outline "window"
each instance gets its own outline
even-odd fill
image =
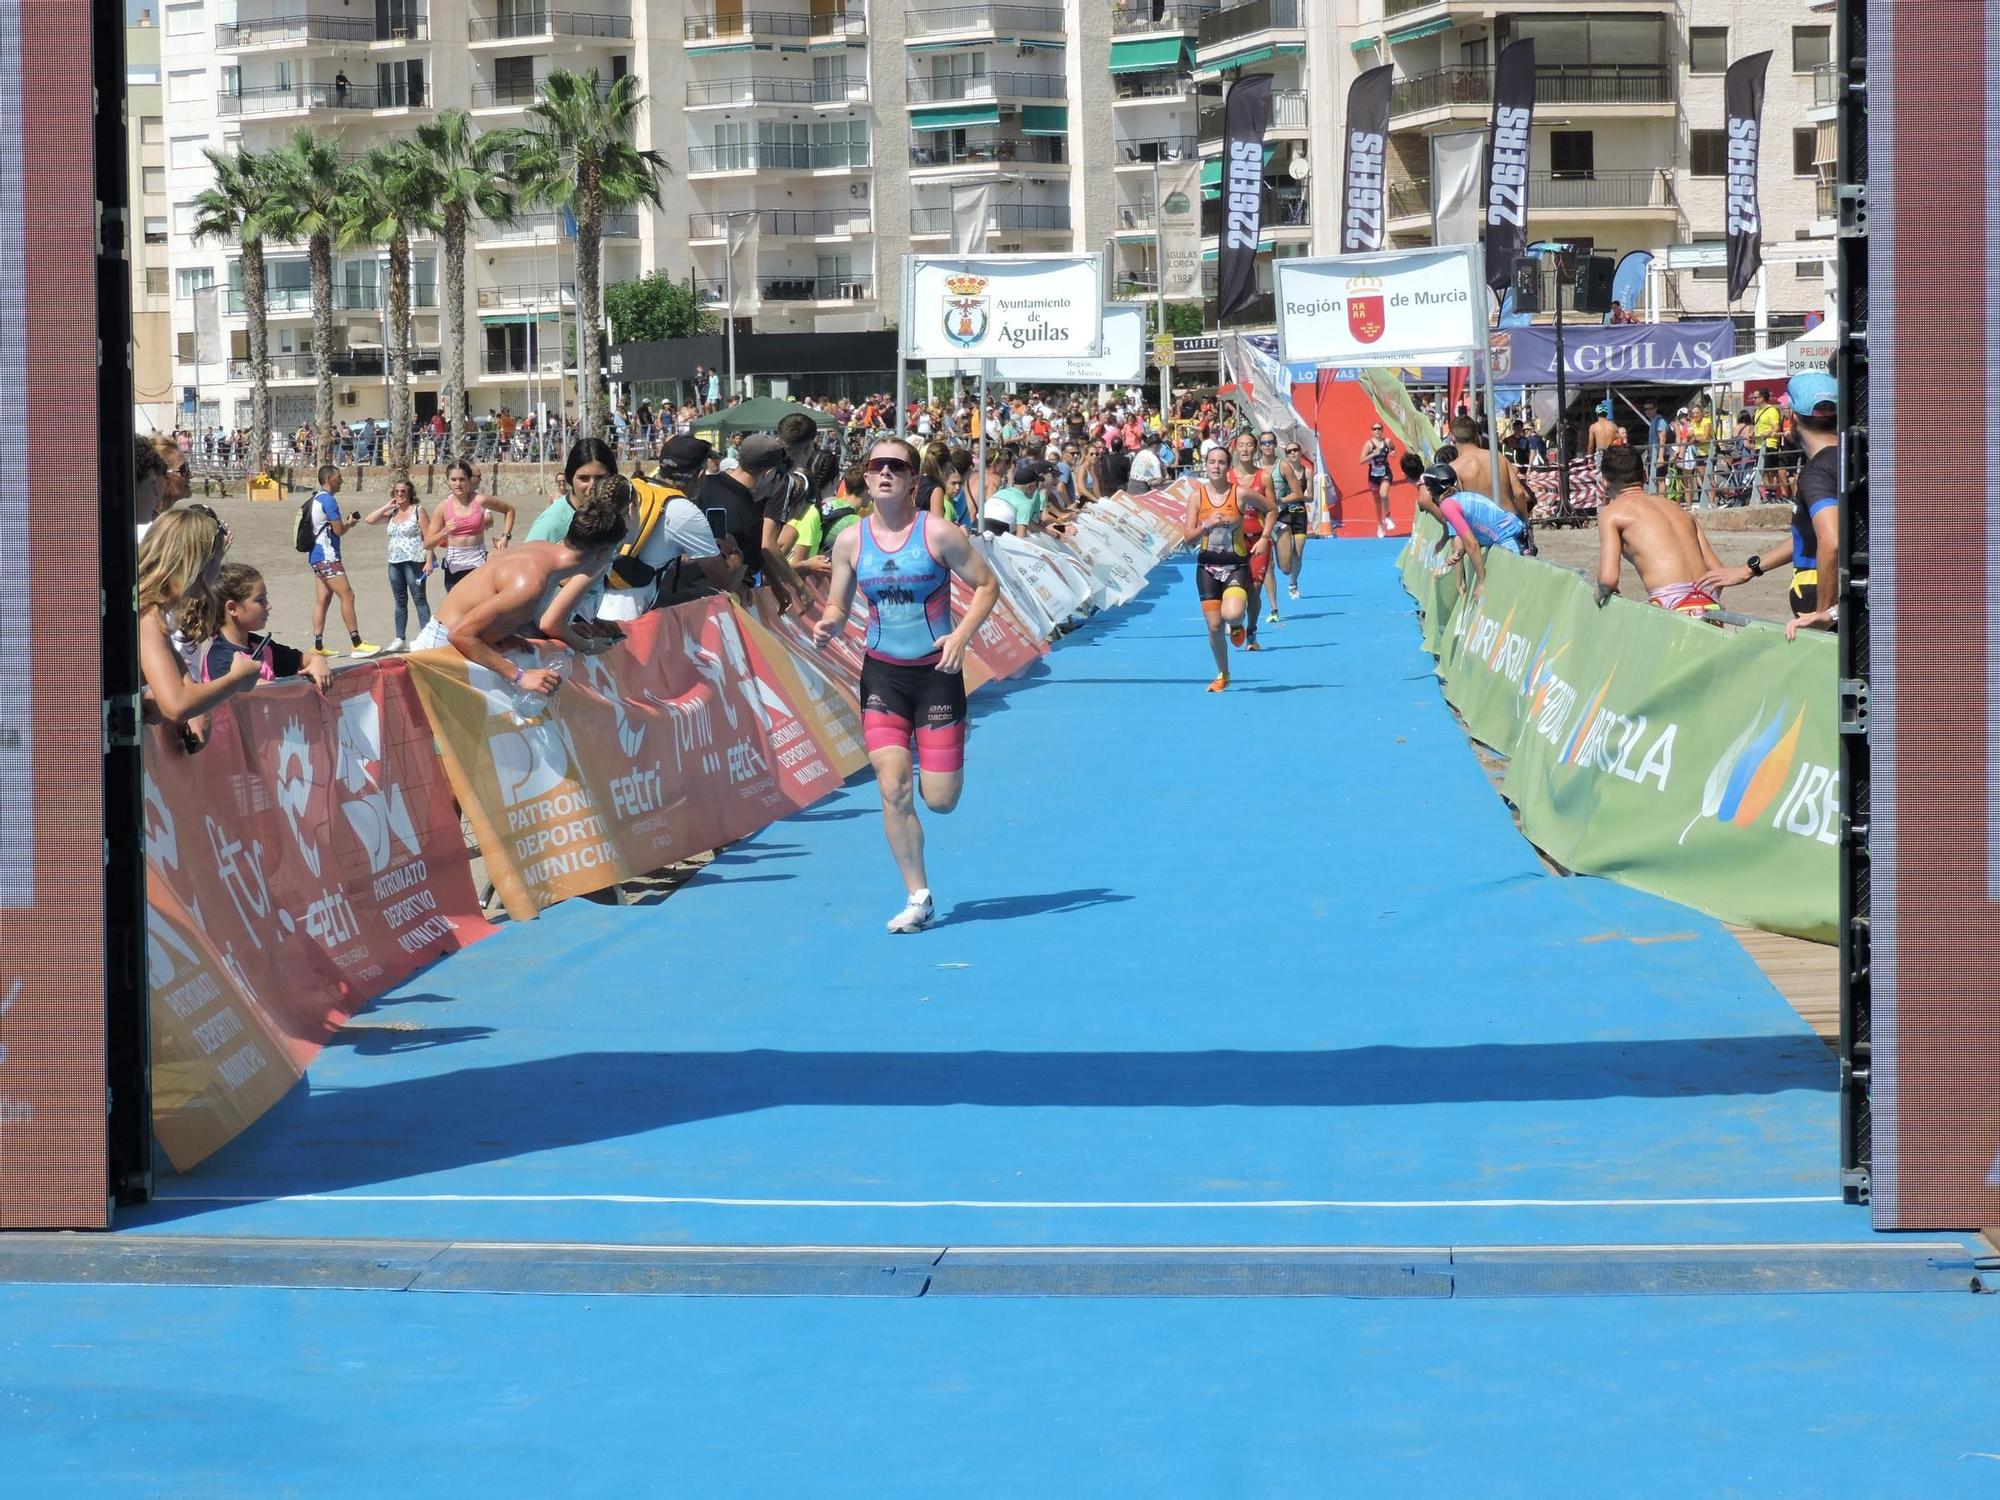
[[[1557,130],[1551,132],[1549,138],[1552,175],[1557,178],[1586,179],[1594,176],[1594,134],[1589,131]]]
[[[1699,281],[1721,281],[1727,278],[1727,265],[1725,259],[1718,259],[1718,263],[1713,266],[1694,268],[1691,273],[1692,279]],[[1712,246],[1720,250],[1726,246],[1725,236],[1718,234],[1697,234],[1692,237],[1692,243],[1696,245]]]
[[[160,82],[160,70],[158,64],[128,64],[127,77],[128,87],[158,86]]]
[[[163,216],[147,216],[143,222],[143,242],[148,245],[165,245],[168,241],[168,228],[167,219]]]
[[[1726,72],[1728,64],[1728,27],[1691,27],[1689,33],[1689,69],[1692,74],[1718,74]]]
[[[189,330],[176,333],[176,359],[178,363],[186,365],[194,364],[196,348],[194,333]]]
[[[151,116],[142,116],[140,120],[140,140],[142,144],[157,144],[163,139],[163,117]]]
[[[176,270],[176,297],[182,299],[192,298],[196,291],[215,285],[215,270],[210,266],[188,268],[184,267]]]
[[[1830,26],[1794,26],[1792,30],[1792,65],[1794,73],[1808,73],[1817,68],[1831,63]]]
[[[532,104],[536,96],[534,69],[535,59],[531,56],[497,58],[494,62],[494,103],[499,104]]]
[[[171,104],[185,104],[199,102],[208,90],[206,69],[174,70],[167,75],[167,101]]]
[[[170,143],[169,164],[176,169],[198,168],[203,164],[202,150],[209,144],[206,134],[174,137]]]
[[[166,192],[164,169],[156,166],[142,167],[142,193],[146,195],[162,195]]]
[[[173,228],[175,233],[184,237],[191,237],[194,232],[196,214],[195,205],[190,202],[173,204]]]
[[[165,296],[168,290],[167,267],[146,267],[144,275],[144,291],[147,296]]]
[[[1727,171],[1727,132],[1719,129],[1703,129],[1690,131],[1690,175],[1697,177],[1723,177]]]
[[[204,29],[204,3],[168,5],[165,9],[165,33],[170,36],[198,36]]]
[[[1825,262],[1818,260],[1802,260],[1795,263],[1794,276],[1797,280],[1819,282],[1824,280]],[[1801,241],[1809,240],[1813,237],[1807,230],[1795,231],[1795,239]]]
[[[1793,156],[1792,175],[1800,177],[1812,177],[1816,175],[1816,150],[1817,132],[1815,128],[1794,128],[1792,134]]]
[[[422,107],[427,100],[424,61],[420,58],[377,63],[377,94],[375,102],[380,107]]]

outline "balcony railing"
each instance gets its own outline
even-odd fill
[[[684,18],[684,39],[693,42],[750,37],[754,35],[804,37],[812,35],[815,18],[802,13],[757,10],[725,14],[690,15]]]
[[[991,73],[956,75],[943,78],[910,78],[906,80],[908,101],[913,104],[967,100],[984,100],[1013,97],[1060,99],[1066,97],[1066,81],[1063,75],[1007,71]]]
[[[1194,32],[1203,18],[1214,14],[1221,8],[1216,3],[1158,3],[1154,0],[1120,0],[1112,12],[1112,30],[1114,34],[1157,32]]]
[[[1121,155],[1121,164],[1126,165],[1177,161],[1197,154],[1197,139],[1192,135],[1173,136],[1120,140],[1115,143],[1115,148]]]
[[[526,350],[497,350],[488,347],[481,353],[481,373],[490,376],[526,376],[537,373],[548,376],[554,376],[575,368],[573,360],[566,361],[563,355],[553,350],[541,352],[539,357]]]
[[[509,223],[482,221],[477,232],[478,241],[498,241],[547,239],[566,235],[567,226],[561,215],[553,213],[522,214]],[[603,216],[601,233],[604,238],[637,238],[639,229],[637,211],[608,213]]]
[[[1815,107],[1823,108],[1837,105],[1841,94],[1840,71],[1837,62],[1817,66],[1813,71],[1813,102]]]
[[[1133,100],[1153,98],[1178,98],[1193,92],[1196,86],[1186,74],[1166,72],[1118,76],[1113,79],[1114,100]]]
[[[1274,293],[1261,291],[1249,303],[1218,323],[1215,311],[1217,304],[1215,287],[1209,286],[1204,288],[1204,329],[1255,327],[1276,324],[1276,310]]]
[[[1281,90],[1271,94],[1272,106],[1271,129],[1302,130],[1307,128],[1308,117],[1307,94],[1301,90]],[[1197,115],[1197,129],[1201,140],[1220,139],[1224,132],[1224,106],[1218,101],[1199,109]]]
[[[1529,179],[1528,206],[1531,211],[1628,210],[1663,210],[1675,208],[1676,201],[1668,174],[1658,169],[1602,170],[1586,175],[1567,173],[1535,173]],[[1388,185],[1388,202],[1390,217],[1426,216],[1431,212],[1430,183],[1427,179],[1393,180]]]
[[[273,381],[311,379],[315,377],[317,365],[311,352],[275,353],[267,357],[269,377]],[[252,361],[246,357],[231,357],[227,365],[227,378],[232,382],[249,381],[252,377]]]
[[[857,275],[814,277],[759,277],[760,297],[768,301],[823,302],[849,302],[869,300],[875,295],[872,275]],[[728,285],[724,279],[702,279],[695,282],[696,293],[704,304],[720,305],[727,295]]]
[[[1133,202],[1123,203],[1118,206],[1118,231],[1150,231],[1154,224],[1155,203],[1149,199]]]
[[[1431,211],[1430,191],[1432,186],[1428,179],[1392,180],[1387,184],[1387,201],[1388,213],[1391,218],[1414,216],[1428,216]]]
[[[692,80],[686,84],[686,103],[691,106],[741,104],[802,104],[835,103],[867,96],[865,80],[859,78],[803,79],[775,77]]]
[[[574,12],[534,9],[493,16],[474,14],[468,17],[469,37],[472,42],[502,41],[561,36],[615,40],[629,39],[633,36],[631,16],[589,12]]]
[[[788,237],[818,237],[864,235],[870,233],[868,212],[864,209],[839,208],[815,210],[760,210],[760,233]],[[689,216],[689,235],[692,240],[714,240],[726,238],[729,216],[721,213],[703,213]]]
[[[330,364],[336,376],[383,378],[387,373],[385,351],[379,348],[336,351]],[[439,373],[442,351],[436,346],[415,348],[412,355],[411,373],[420,375]]]
[[[990,30],[998,33],[1033,32],[1061,34],[1064,29],[1063,10],[1059,7],[1027,6],[1001,3],[931,7],[907,12],[904,19],[907,33],[913,35],[966,31]]]
[[[218,113],[226,117],[324,109],[341,110],[369,110],[393,108],[423,108],[429,101],[424,85],[396,85],[386,88],[369,85],[350,85],[344,88],[332,83],[261,86],[217,95]]]
[[[409,17],[394,25],[380,24],[373,18],[298,13],[219,24],[216,28],[216,46],[224,50],[319,43],[370,43],[378,41],[419,41],[429,39],[428,16]]]
[[[1067,232],[1071,226],[1070,207],[1066,205],[1003,204],[991,205],[988,218],[988,230],[1017,230],[1055,232]],[[916,208],[911,211],[911,232],[913,236],[948,234],[952,228],[952,210],[948,208]]]
[[[386,296],[386,288],[376,285],[352,285],[336,282],[332,289],[332,306],[335,311],[380,311]],[[309,314],[314,309],[310,286],[267,286],[265,297],[266,315]],[[419,284],[411,287],[410,304],[413,309],[434,309],[439,304],[435,284]],[[226,289],[223,299],[224,311],[231,315],[241,315],[247,311],[247,298],[243,289],[233,286]]]
[[[912,143],[909,155],[911,167],[932,168],[974,164],[1002,164],[1019,162],[1049,164],[1067,163],[1067,141],[1061,137],[1032,137],[955,140],[952,132],[939,131],[932,138],[935,144]]]
[[[1536,69],[1536,100],[1539,105],[1643,105],[1672,103],[1673,97],[1672,71],[1663,64],[1604,64],[1543,66]],[[1391,86],[1391,118],[1455,106],[1487,107],[1491,101],[1493,70],[1489,67],[1454,66],[1397,81]]]
[[[688,147],[688,170],[692,172],[717,172],[771,170],[829,170],[870,166],[871,152],[869,143],[847,141],[828,143],[796,143],[750,142]]]
[[[1307,223],[1307,200],[1303,191],[1272,189],[1267,187],[1263,193],[1261,229],[1267,231],[1278,228],[1302,227]],[[1204,237],[1221,235],[1227,219],[1227,206],[1221,198],[1204,199],[1201,208],[1201,232]]]
[[[1440,4],[1443,0],[1385,0],[1384,17],[1393,17]]]
[[[1299,29],[1302,25],[1300,0],[1248,0],[1248,3],[1225,7],[1201,18],[1197,30],[1197,48],[1206,49],[1263,31],[1277,29]]]
[[[534,103],[538,96],[537,84],[531,82],[523,84],[474,84],[471,89],[470,106],[475,109],[502,107],[524,108]]]
[[[568,307],[574,305],[575,291],[572,283],[517,283],[479,287],[476,292],[476,306],[481,310],[514,307],[531,307],[539,305]]]

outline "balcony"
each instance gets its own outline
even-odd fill
[[[1205,330],[1265,327],[1275,325],[1276,319],[1275,295],[1271,292],[1259,292],[1250,303],[1219,322],[1216,316],[1216,287],[1206,285],[1204,289],[1203,310],[1203,326]]]
[[[868,142],[842,142],[824,143],[743,142],[718,145],[696,145],[688,148],[688,173],[693,174],[759,171],[833,171],[870,166],[871,152]]]
[[[1149,199],[1119,204],[1117,209],[1118,219],[1116,233],[1151,233],[1154,227],[1155,203]]]
[[[1308,209],[1305,192],[1295,189],[1274,189],[1267,186],[1263,192],[1260,232],[1266,234],[1278,229],[1306,228]],[[1221,233],[1228,217],[1224,200],[1218,197],[1204,199],[1201,208],[1201,232],[1204,237],[1213,237]]]
[[[1067,165],[1066,140],[1061,137],[1008,137],[956,140],[953,132],[936,132],[934,145],[912,144],[909,154],[910,165],[916,169],[1019,163]]]
[[[1113,103],[1147,100],[1169,100],[1182,98],[1194,92],[1196,86],[1188,76],[1177,73],[1122,74],[1113,78]]]
[[[759,210],[760,234],[788,238],[826,238],[865,235],[871,232],[868,212],[864,207],[810,210]],[[717,241],[726,238],[729,215],[722,213],[702,213],[689,216],[689,236],[691,240]]]
[[[1066,204],[1056,205],[1009,204],[991,205],[988,218],[988,231],[1069,232],[1071,225],[1070,207]],[[950,208],[914,208],[911,212],[911,233],[913,237],[948,235],[952,230],[952,212]]]
[[[1201,21],[1219,11],[1219,4],[1158,3],[1154,0],[1121,0],[1112,11],[1112,31],[1114,35],[1168,32],[1190,33],[1196,31]]]
[[[1663,64],[1589,64],[1544,66],[1536,68],[1536,105],[1594,106],[1672,105],[1674,97],[1672,71]],[[1493,68],[1456,66],[1394,81],[1391,91],[1391,119],[1460,107],[1484,110],[1491,105]]]
[[[471,14],[468,19],[469,41],[474,44],[552,39],[558,37],[612,41],[629,40],[633,36],[631,16],[589,12],[569,12],[535,9],[494,16]]]
[[[871,300],[874,296],[873,276],[863,274],[825,277],[759,277],[759,294],[765,301],[814,303],[847,303]],[[720,306],[726,298],[728,286],[724,279],[705,279],[695,281],[696,293],[704,305]]]
[[[379,347],[338,351],[334,354],[331,367],[335,376],[384,379],[388,372],[385,351]],[[439,373],[441,364],[441,350],[436,346],[414,348],[412,355],[411,374],[424,375]]]
[[[312,380],[316,378],[316,362],[309,350],[295,353],[273,353],[267,357],[270,381],[277,382]],[[231,357],[227,364],[227,379],[232,382],[249,382],[252,378],[252,361],[246,357]]]
[[[428,16],[411,16],[393,25],[380,23],[372,18],[299,13],[219,24],[215,29],[217,49],[231,51],[298,48],[327,45],[422,41],[430,39]]]
[[[546,241],[568,237],[563,216],[553,213],[521,214],[509,223],[482,221],[476,232],[478,243]],[[604,239],[622,239],[637,238],[639,232],[638,213],[634,211],[605,213],[601,233]]]
[[[1226,7],[1200,18],[1197,29],[1197,46],[1204,50],[1269,30],[1299,30],[1302,24],[1300,0],[1250,0],[1248,3]]]
[[[1427,179],[1392,180],[1388,183],[1386,196],[1388,217],[1392,220],[1401,218],[1420,217],[1428,218],[1431,212],[1431,182]]]
[[[1119,169],[1182,160],[1197,154],[1197,141],[1194,135],[1174,135],[1170,136],[1119,140],[1113,144],[1120,159],[1115,163]]]
[[[860,78],[808,79],[773,77],[690,80],[686,86],[686,104],[691,107],[766,104],[834,104],[867,97],[866,82]]]
[[[944,78],[910,78],[906,80],[908,102],[913,105],[970,100],[990,100],[1016,98],[1041,99],[1061,99],[1066,97],[1066,80],[1063,75],[1016,72],[1003,72],[955,75]]]
[[[1836,62],[1817,66],[1813,71],[1813,104],[1815,108],[1825,108],[1837,106],[1841,96],[1840,68]]]
[[[314,307],[310,286],[272,286],[265,289],[266,316],[310,315]],[[336,282],[332,288],[332,306],[335,311],[380,311],[387,290],[379,285],[353,285]],[[412,286],[409,305],[416,310],[436,309],[439,295],[434,283]],[[247,298],[243,289],[231,285],[223,295],[223,309],[227,315],[243,315],[247,309]]]
[[[498,83],[473,83],[470,92],[470,107],[475,110],[490,109],[524,109],[534,104],[539,96],[539,81]],[[599,99],[609,99],[615,80],[599,79],[598,90]]]
[[[971,4],[942,7],[931,7],[907,12],[904,18],[906,33],[912,36],[967,32],[983,32],[1013,36],[1024,33],[1060,36],[1065,32],[1062,8],[1005,4]]]
[[[306,113],[317,110],[365,112],[386,109],[413,109],[429,107],[428,93],[423,86],[396,85],[386,88],[369,85],[350,85],[344,88],[331,83],[264,86],[217,95],[218,114],[227,117]]]
[[[574,305],[575,289],[572,283],[532,282],[504,284],[478,287],[475,296],[476,307],[481,310],[493,310],[542,306],[567,308]]]
[[[574,356],[567,358],[554,349],[539,353],[539,357],[525,349],[487,347],[481,350],[480,373],[488,377],[519,377],[523,379],[535,374],[551,378],[576,371]],[[547,342],[553,344],[556,340],[552,334]]]
[[[1565,215],[1596,212],[1644,213],[1677,211],[1677,203],[1668,174],[1658,169],[1600,170],[1589,175],[1536,173],[1529,178],[1528,207],[1533,212],[1550,212]],[[1388,184],[1388,208],[1390,219],[1427,217],[1431,214],[1430,183],[1427,179],[1393,180]]]
[[[1307,127],[1307,93],[1301,90],[1285,90],[1272,92],[1271,131],[1304,131]],[[1224,132],[1224,105],[1218,100],[1212,104],[1203,106],[1197,113],[1197,131],[1201,141],[1220,140]]]
[[[686,16],[683,23],[684,40],[692,44],[757,37],[807,37],[813,35],[820,18],[796,12],[743,11],[730,14],[707,14]]]

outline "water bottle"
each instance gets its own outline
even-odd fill
[[[550,701],[548,693],[516,690],[516,702],[511,715],[515,727],[525,728],[542,724]],[[556,672],[559,677],[565,673],[573,657],[573,653],[567,650],[556,656],[538,661],[537,666]]]

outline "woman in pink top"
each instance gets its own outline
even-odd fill
[[[503,530],[493,545],[502,549],[511,541],[516,517],[514,508],[502,500],[477,492],[475,472],[466,460],[454,460],[448,468],[448,496],[431,515],[423,538],[426,548],[443,549],[442,565],[446,591],[485,561],[488,551],[485,534],[496,513],[504,519]]]

